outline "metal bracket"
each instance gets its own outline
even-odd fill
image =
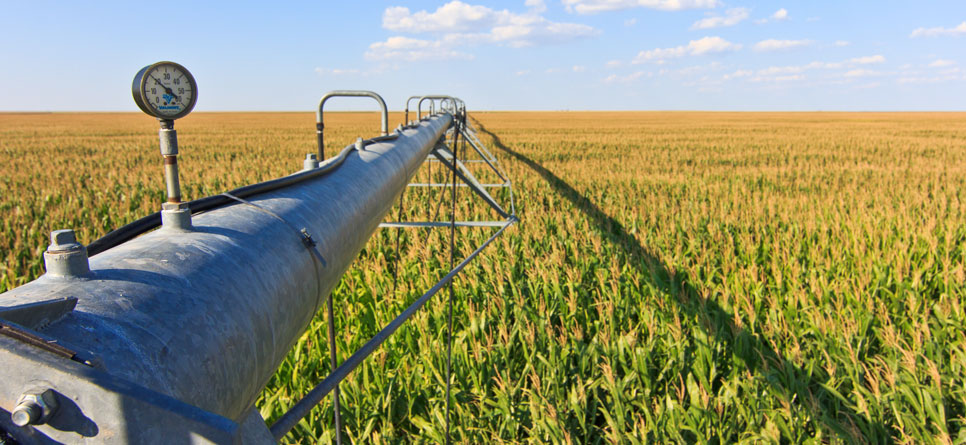
[[[75,309],[78,299],[74,297],[64,298],[23,304],[16,306],[0,308],[0,318],[27,328],[35,330],[43,329],[46,326],[59,320]]]

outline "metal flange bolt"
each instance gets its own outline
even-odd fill
[[[21,395],[18,400],[17,405],[11,413],[11,421],[16,425],[21,427],[44,424],[51,418],[58,408],[58,404],[56,396],[50,389],[29,391]]]
[[[87,251],[84,245],[77,242],[75,232],[71,229],[54,230],[50,235],[51,243],[44,254],[45,268],[48,275],[58,277],[81,277],[90,273]]]

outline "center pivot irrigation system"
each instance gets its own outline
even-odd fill
[[[138,107],[159,120],[167,199],[161,211],[113,231],[86,246],[78,243],[72,230],[55,230],[44,256],[46,272],[41,278],[0,295],[0,442],[39,443],[272,443],[281,439],[330,393],[333,397],[337,442],[341,431],[338,384],[440,290],[449,287],[448,353],[452,337],[452,278],[515,221],[511,184],[496,158],[477,138],[460,99],[442,95],[413,96],[406,104],[406,123],[388,132],[388,110],[380,95],[365,91],[333,91],[321,97],[317,113],[318,154],[308,154],[299,173],[188,202],[181,201],[174,120],[191,112],[197,97],[197,85],[186,68],[168,61],[144,67],[134,79],[133,92]],[[378,228],[450,228],[451,271],[341,364],[336,353],[332,290]],[[333,371],[272,425],[267,425],[254,405],[260,393],[323,304],[327,310],[330,357]],[[381,108],[382,136],[358,140],[328,159],[324,159],[323,108],[329,98],[360,95],[377,99]],[[384,222],[394,203],[410,187],[430,187],[449,192],[454,209],[448,221]],[[495,221],[455,221],[456,187],[466,187],[498,216]],[[457,226],[490,227],[496,232],[458,264],[451,249]],[[425,161],[441,164],[451,180],[410,184]],[[509,210],[487,191],[496,186],[509,190]],[[482,173],[499,178],[499,183],[483,184],[476,178]],[[416,120],[409,121],[409,103],[418,99]],[[447,377],[447,433],[449,393]]]

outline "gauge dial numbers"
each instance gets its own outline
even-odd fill
[[[157,118],[172,120],[180,118],[190,113],[196,103],[197,95],[197,86],[193,77],[187,69],[180,65],[172,62],[159,62],[142,68],[136,75],[132,85],[132,93],[136,103],[142,111]]]

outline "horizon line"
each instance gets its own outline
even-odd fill
[[[763,109],[759,110],[675,109],[534,109],[526,110],[470,109],[469,112],[518,113],[551,112],[603,113],[624,112],[633,113],[640,112],[651,113],[655,112],[668,113],[688,113],[693,112],[716,113],[965,113],[966,109],[958,110],[904,110],[900,109],[878,110],[846,110],[824,109],[796,110],[777,110]],[[144,114],[139,110],[0,110],[0,114],[78,114],[82,113],[99,114]],[[314,114],[316,110],[198,110],[190,114],[219,113],[310,113]],[[379,113],[379,110],[328,110],[328,112],[345,113]],[[390,113],[404,113],[406,110],[389,110]]]

